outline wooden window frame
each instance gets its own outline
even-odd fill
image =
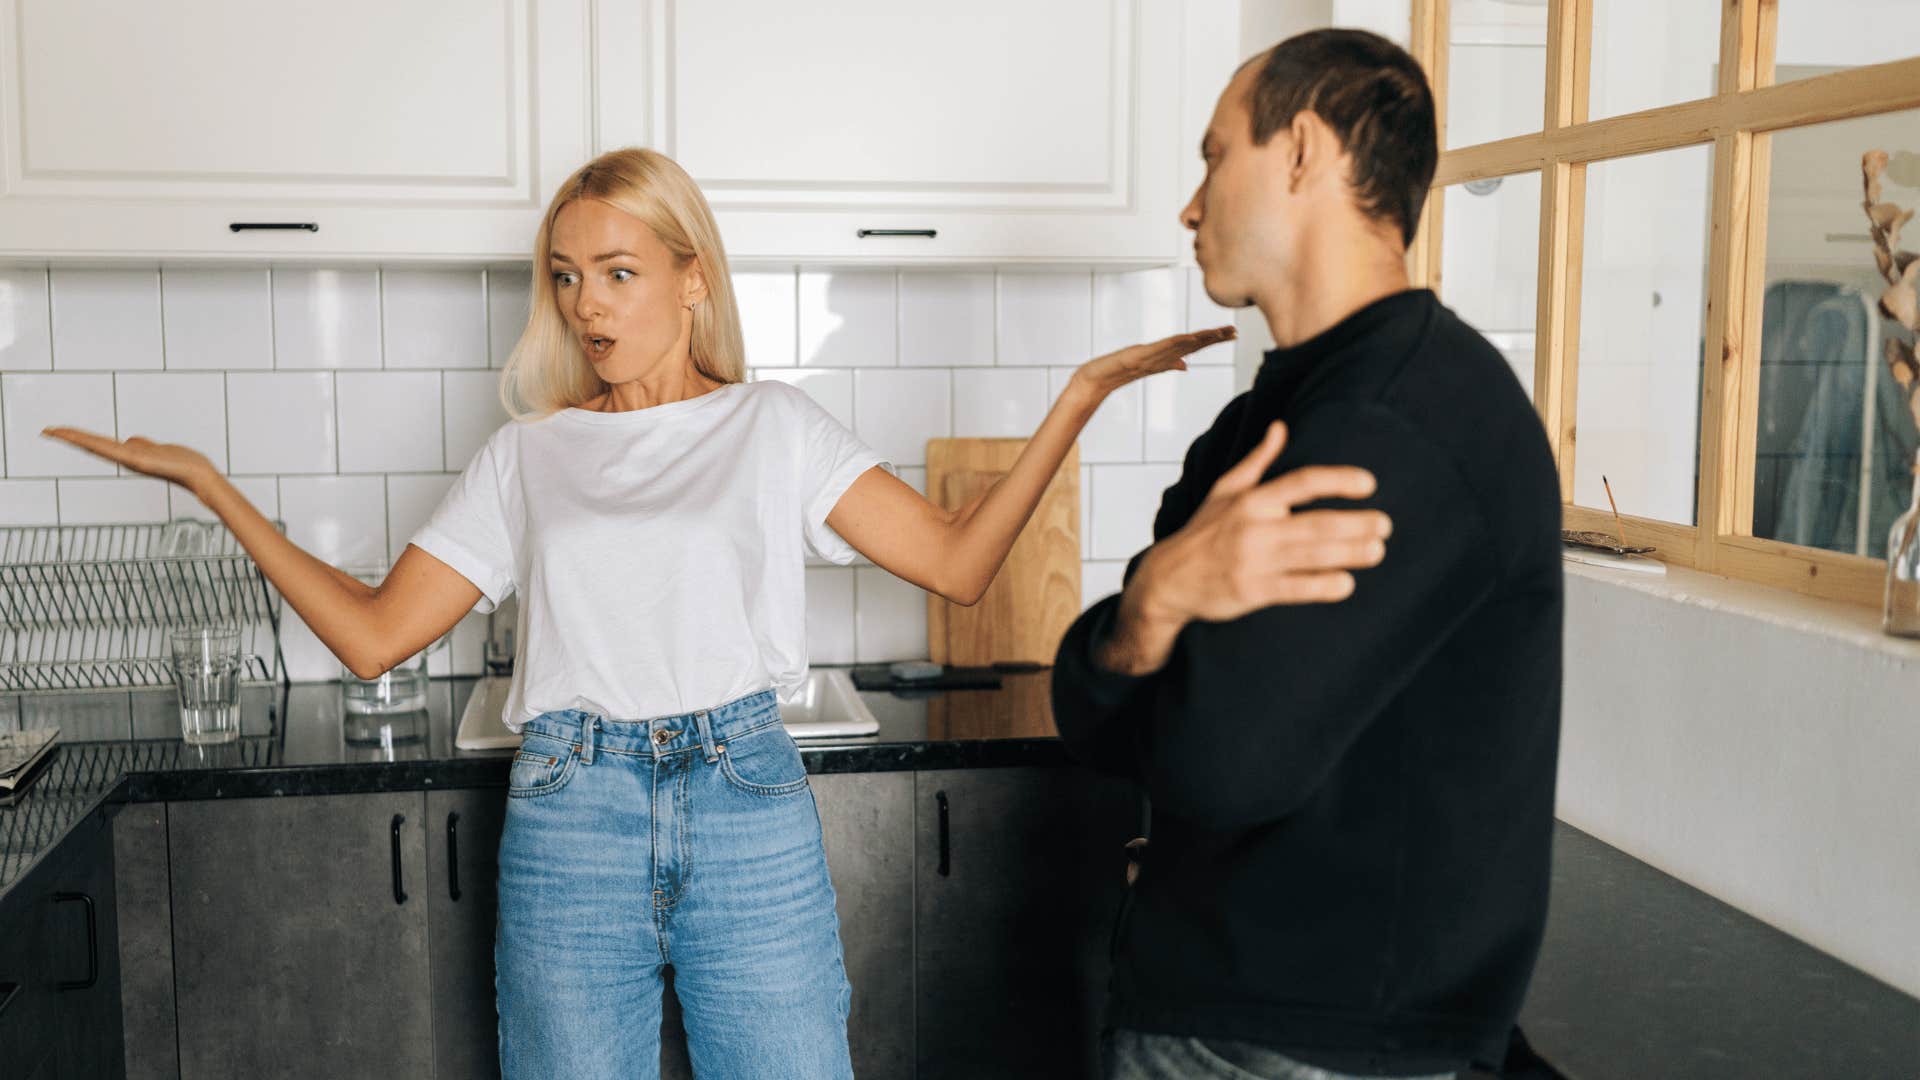
[[[1613,531],[1612,514],[1572,503],[1576,441],[1579,321],[1586,166],[1594,162],[1692,146],[1712,146],[1713,160],[1704,364],[1699,415],[1697,526],[1626,516],[1631,541],[1654,545],[1665,562],[1821,597],[1877,607],[1884,591],[1885,561],[1791,544],[1752,536],[1760,326],[1764,280],[1771,131],[1920,107],[1920,56],[1779,84],[1773,78],[1776,0],[1722,0],[1717,93],[1710,97],[1589,121],[1587,96],[1593,0],[1549,0],[1543,128],[1537,133],[1445,150],[1449,0],[1412,0],[1410,49],[1427,70],[1435,93],[1442,153],[1408,262],[1414,281],[1440,291],[1444,189],[1471,180],[1538,171],[1541,194],[1534,398],[1559,468],[1566,527]]]

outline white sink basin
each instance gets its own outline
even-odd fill
[[[813,668],[791,704],[780,704],[783,725],[795,739],[860,737],[878,732],[878,722],[859,697],[844,668]],[[485,676],[476,684],[463,710],[454,744],[463,750],[519,746],[520,735],[506,728],[500,721],[511,680],[500,676]]]

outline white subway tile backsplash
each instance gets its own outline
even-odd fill
[[[224,376],[217,372],[165,372],[161,373],[122,373],[115,375],[114,397],[117,410],[117,429],[122,439],[142,436],[160,443],[178,443],[202,452],[221,473],[227,471],[227,446],[225,388]]]
[[[340,472],[439,471],[446,467],[443,441],[441,372],[435,371],[413,372],[384,371],[380,372],[341,372],[335,376],[338,399],[339,466]]]
[[[452,472],[463,471],[489,437],[510,419],[499,397],[500,374],[495,370],[481,371],[446,371],[441,374],[445,425],[444,468]]]
[[[1027,438],[1032,436],[1046,415],[1053,398],[1049,393],[1048,372],[1046,368],[994,368],[983,370],[957,370],[953,372],[953,413],[956,437],[994,437]]]
[[[48,371],[52,366],[48,281],[48,271],[40,268],[0,268],[0,371]]]
[[[1094,279],[1093,353],[1100,355],[1131,345],[1162,339],[1176,331],[1174,278],[1180,272],[1170,267],[1149,270],[1116,272],[1095,272]]]
[[[4,427],[6,473],[10,477],[113,476],[117,471],[114,464],[62,441],[40,435],[43,427],[68,426],[116,438],[113,379],[112,374],[10,373],[0,376],[0,427]]]
[[[754,370],[754,379],[781,381],[802,389],[818,404],[849,430],[854,429],[854,371],[843,369],[800,368],[776,368],[765,370]]]
[[[160,369],[163,365],[160,302],[160,278],[157,270],[54,269],[50,273],[53,368],[61,371]]]
[[[278,478],[273,476],[230,476],[226,478],[247,500],[258,511],[271,520],[279,520]],[[188,518],[211,520],[218,517],[192,493],[177,485],[168,485],[169,519]]]
[[[899,276],[899,361],[902,366],[929,367],[989,366],[995,364],[994,275],[990,272],[933,272],[905,271]]]
[[[275,268],[271,276],[275,365],[279,369],[379,369],[382,365],[379,272],[372,270],[317,268]]]
[[[252,474],[306,474],[335,472],[338,466],[334,372],[229,373],[227,377],[229,463],[234,472]]]
[[[38,435],[49,423],[188,443],[208,453],[256,508],[285,522],[293,540],[333,564],[383,563],[396,558],[488,436],[507,422],[496,381],[525,324],[531,269],[183,269],[158,271],[0,270],[0,468],[0,524],[212,516],[189,492],[146,477],[115,475],[112,465]],[[901,479],[925,494],[925,440],[950,435],[1029,438],[1080,363],[1113,348],[1232,320],[1203,294],[1198,270],[1040,271],[1019,268],[996,273],[882,269],[745,271],[734,276],[752,377],[795,384],[897,466]],[[1232,394],[1231,344],[1188,358],[1194,369],[1129,384],[1104,402],[1080,438],[1083,599],[1089,604],[1118,588],[1126,559],[1150,541],[1152,517],[1187,445]],[[845,567],[808,561],[808,649],[816,664],[925,657],[925,592],[868,563]],[[298,680],[337,679],[340,664],[288,608],[282,638],[292,676]],[[486,617],[469,614],[452,631],[453,647],[428,655],[431,672],[478,673]],[[226,373],[157,371],[201,364]],[[67,374],[65,368],[98,364],[100,374]]]
[[[789,367],[797,362],[798,351],[797,276],[794,271],[735,271],[730,278],[741,321],[746,364],[756,367]]]
[[[487,310],[489,367],[498,368],[505,367],[528,322],[531,302],[532,274],[530,269],[496,269],[487,270]]]
[[[446,494],[456,477],[449,473],[392,474],[387,477],[387,548],[390,559],[397,560],[414,534],[424,525]]]
[[[289,539],[321,560],[342,568],[386,563],[387,543],[387,514],[385,478],[378,476],[287,476],[280,480],[281,508]]]
[[[1187,302],[1184,329],[1191,330],[1209,329],[1236,323],[1234,310],[1215,304],[1205,291],[1203,271],[1195,267],[1185,270],[1187,277]],[[1188,365],[1233,365],[1235,342],[1228,341],[1210,346],[1186,357]]]
[[[1106,597],[1122,591],[1127,562],[1123,560],[1110,561],[1089,561],[1082,564],[1082,611]]]
[[[198,269],[168,268],[161,271],[162,318],[166,368],[186,370],[225,370],[270,369],[274,366],[271,287],[267,269]]]
[[[850,367],[892,366],[896,364],[896,273],[890,270],[836,270],[828,271],[800,271],[798,294],[799,362],[800,366]]]
[[[856,662],[867,663],[926,658],[928,654],[926,614],[927,594],[919,588],[877,567],[856,567],[855,572],[856,626]]]
[[[1209,428],[1225,404],[1235,396],[1234,371],[1231,367],[1197,366],[1184,371],[1163,372],[1142,380],[1145,405],[1145,456],[1148,461],[1181,462],[1194,439]]]
[[[60,517],[62,525],[163,522],[169,520],[167,482],[147,476],[108,478],[73,478],[58,480]]]
[[[1088,272],[1002,272],[998,276],[998,362],[1002,365],[1076,366],[1092,357],[1092,275]]]
[[[1143,401],[1141,385],[1137,380],[1109,394],[1083,429],[1079,441],[1082,462],[1137,462],[1143,458]],[[1056,399],[1064,391],[1076,368],[1051,368],[1049,372],[1050,397]]]
[[[855,567],[811,567],[805,570],[807,657],[811,663],[852,663],[856,660],[855,624]]]
[[[55,525],[59,523],[57,486],[54,480],[0,480],[0,526]]]
[[[384,366],[390,369],[484,368],[489,365],[488,320],[483,271],[448,269],[388,269],[381,271]]]
[[[1152,526],[1164,491],[1178,479],[1180,466],[1167,464],[1140,464],[1136,465],[1100,465],[1093,468],[1091,556],[1098,560],[1128,559],[1152,542]]]
[[[948,369],[929,370],[860,370],[855,376],[855,434],[894,465],[925,465],[927,439],[949,436],[951,416],[951,378]]]

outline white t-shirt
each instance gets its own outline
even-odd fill
[[[631,411],[604,414],[570,407],[534,421],[510,421],[491,436],[411,542],[468,578],[484,595],[474,610],[488,612],[514,589],[521,593],[513,683],[502,720],[512,730],[548,710],[581,708],[620,720],[648,719],[709,708],[770,687],[786,698],[807,676],[803,544],[834,563],[849,564],[857,553],[825,524],[827,516],[852,482],[873,465],[894,469],[802,391],[777,380],[727,385],[698,397]]]

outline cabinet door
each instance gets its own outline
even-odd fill
[[[423,795],[417,792],[196,801],[169,804],[169,838],[180,1071],[183,1080],[231,1076],[413,1078],[431,1075],[432,1055]]]
[[[585,84],[587,0],[469,0],[395,4],[380,0],[334,0],[326,4],[250,4],[224,0],[173,0],[164,4],[128,4],[113,0],[0,0],[0,69],[10,74],[0,94],[0,254],[219,255],[329,258],[348,255],[527,257],[544,202],[562,177],[586,158],[588,115]],[[234,223],[311,224],[315,229],[232,231]]]
[[[597,144],[649,144],[675,157],[699,183],[716,210],[729,252],[734,258],[865,257],[891,263],[964,258],[1170,259],[1179,252],[1179,164],[1194,149],[1179,145],[1181,5],[1120,0],[977,0],[960,6],[938,0],[859,0],[800,6],[756,0],[702,0],[698,4],[601,0],[596,4]],[[859,235],[862,229],[935,230],[936,237]]]
[[[1138,833],[1140,800],[1132,786],[1071,767],[927,771],[917,775],[916,931],[918,1077],[925,1078],[997,1076],[1069,1077],[1095,1075],[1099,1029],[1109,970],[1107,947],[1114,917],[1124,892],[1125,842]]]
[[[46,908],[37,891],[15,886],[0,903],[0,975],[0,1076],[24,1076],[53,1075],[59,1041],[55,1035],[52,978],[49,972]]]
[[[46,921],[61,1076],[82,1080],[116,1080],[124,1075],[124,1049],[112,835],[104,813],[96,812],[74,829],[62,843],[65,853],[42,894],[48,906]]]
[[[431,951],[434,1076],[478,1080],[499,1077],[494,948],[497,917],[497,857],[504,820],[506,792],[500,788],[427,792],[428,905]]]
[[[165,803],[138,803],[122,806],[112,822],[116,911],[126,1072],[128,1080],[167,1080],[178,1076],[173,950]]]

